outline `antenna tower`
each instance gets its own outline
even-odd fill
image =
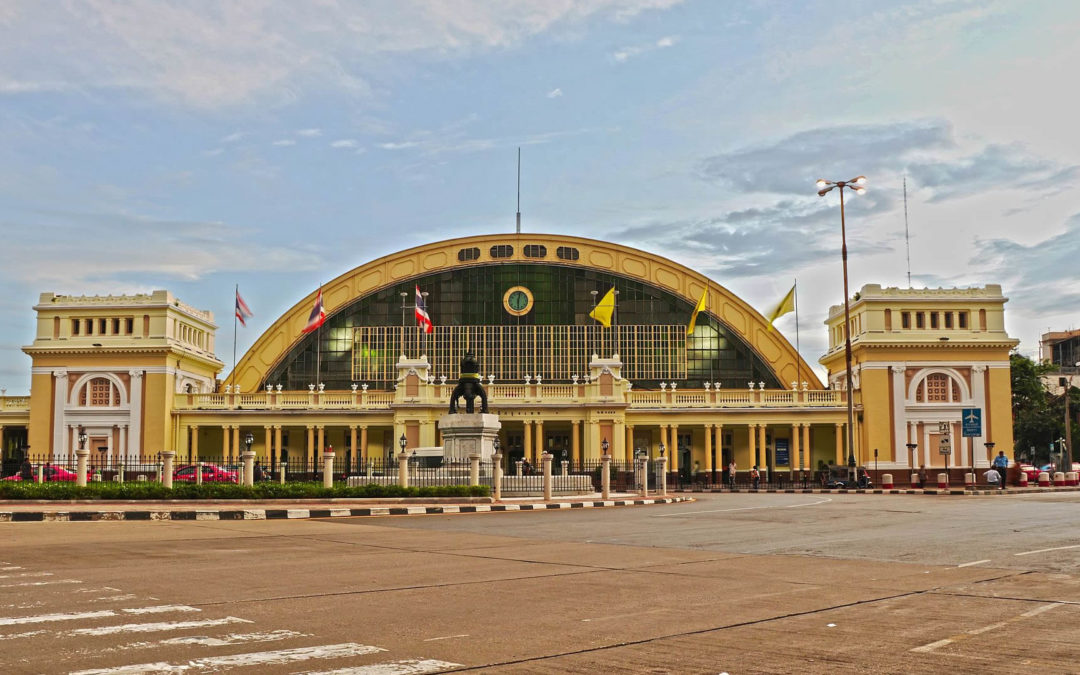
[[[521,165],[521,150],[518,146],[517,177],[517,202],[516,225],[516,233],[521,234],[521,222],[520,199],[520,187]]]
[[[904,215],[905,221],[905,236],[907,263],[907,280],[909,288],[911,288],[910,253],[910,239],[908,221],[907,193],[906,188],[906,172],[903,178]]]

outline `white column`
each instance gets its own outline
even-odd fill
[[[986,365],[974,365],[971,370],[971,386],[973,406],[981,409],[983,434],[973,439],[973,455],[977,466],[988,466],[989,462],[986,458],[985,444],[987,427],[987,404],[985,390],[985,377]]]
[[[128,426],[121,423],[119,427],[119,447],[118,458],[122,461],[127,459],[127,440]]]
[[[129,428],[130,440],[130,452],[135,456],[141,455],[142,387],[142,371],[129,370],[130,380],[129,394],[130,398],[130,424]]]
[[[932,466],[930,459],[931,454],[930,443],[930,423],[923,421],[922,453],[923,459],[922,464],[928,467]]]
[[[921,446],[921,439],[918,438],[918,427],[916,422],[910,420],[909,425],[909,434],[910,442],[918,444]],[[912,470],[917,470],[918,466],[918,458],[905,447],[907,452],[909,461],[913,462]],[[921,447],[916,450],[917,452]]]
[[[893,462],[898,462],[900,453],[909,454],[906,447],[907,437],[906,420],[905,379],[906,365],[893,365],[891,369],[893,396],[893,406],[894,424],[893,428],[894,446]]]
[[[64,423],[68,389],[67,372],[63,370],[57,370],[52,372],[54,377],[54,392],[53,415],[54,422],[51,446],[49,455],[53,456],[63,451],[65,444]]]

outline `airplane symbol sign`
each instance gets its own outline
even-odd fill
[[[962,437],[979,437],[983,435],[982,431],[981,408],[967,408],[962,410]]]

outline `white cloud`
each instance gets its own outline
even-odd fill
[[[296,135],[303,137],[317,137],[322,135],[322,130],[318,128],[307,128],[296,131]]]
[[[380,148],[388,150],[396,150],[412,148],[418,146],[419,143],[412,141],[408,141],[404,142],[390,142],[379,144]]]
[[[557,98],[563,96],[563,92],[560,88],[556,88],[547,93],[547,98]]]
[[[233,143],[241,139],[246,135],[242,132],[235,132],[220,139],[220,143]]]
[[[358,145],[357,141],[353,139],[339,139],[341,140],[336,140],[330,143],[330,147],[335,148],[356,148]]]
[[[495,48],[513,48],[534,35],[560,30],[570,30],[595,17],[624,21],[650,9],[663,10],[683,0],[561,0],[538,3],[533,0],[505,0],[496,4],[485,0],[402,0],[378,3],[326,0],[314,12],[307,4],[280,0],[238,0],[227,3],[195,4],[173,0],[135,0],[126,3],[98,0],[64,3],[11,0],[0,6],[15,7],[0,24],[0,59],[6,72],[0,78],[0,92],[12,93],[62,89],[118,89],[146,92],[159,99],[202,108],[211,108],[295,98],[298,88],[338,89],[362,96],[369,94],[365,64],[379,61],[369,57],[418,51],[449,59]],[[63,47],[43,50],[45,44]]]
[[[678,36],[665,36],[653,42],[644,44],[624,47],[617,50],[611,54],[611,58],[617,63],[621,63],[626,61],[633,57],[655,50],[669,48],[675,45],[678,41]]]
[[[282,147],[292,146],[296,144],[296,141],[291,139],[280,139],[272,142],[272,145]]]
[[[224,152],[222,148],[215,148],[211,149],[202,151],[203,156],[212,157],[220,155]]]

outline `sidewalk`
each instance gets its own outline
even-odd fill
[[[185,500],[117,501],[86,500],[74,501],[0,501],[0,522],[196,520],[259,520],[414,515],[522,511],[652,505],[692,501],[690,497],[656,497],[642,498],[630,493],[621,493],[608,500],[602,500],[599,493],[543,501],[531,498],[509,498],[496,503],[490,498],[410,498],[369,500],[352,498],[299,500]]]

